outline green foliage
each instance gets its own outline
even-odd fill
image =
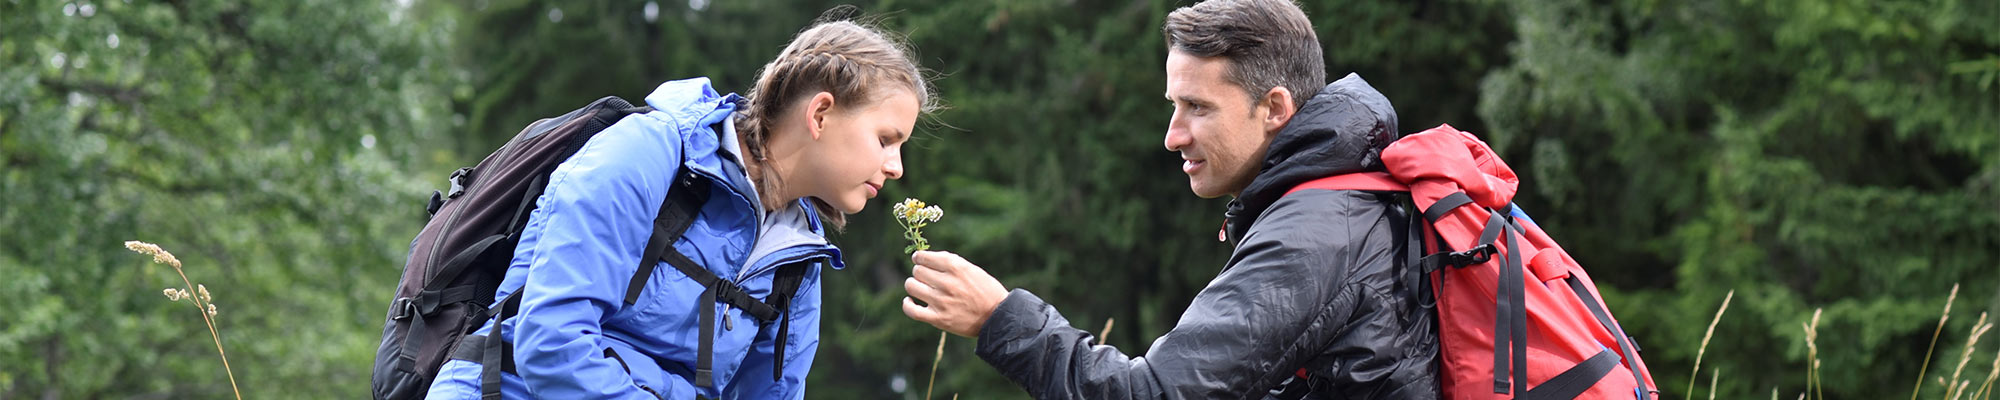
[[[1991,2],[1731,1],[1650,2],[1521,1],[1511,4],[1520,38],[1510,46],[1516,62],[1487,76],[1480,111],[1494,131],[1483,133],[1525,173],[1529,208],[1604,282],[1625,290],[1611,301],[1635,335],[1646,341],[1656,378],[1667,388],[1682,388],[1691,377],[1674,375],[1692,360],[1701,331],[1692,328],[1733,288],[1740,301],[1718,329],[1711,355],[1732,353],[1709,364],[1728,373],[1721,397],[1738,398],[1776,388],[1789,393],[1804,389],[1806,355],[1801,325],[1819,307],[1827,310],[1819,330],[1825,392],[1848,398],[1901,398],[1909,387],[1879,383],[1912,380],[1948,287],[1963,282],[1978,311],[1993,309],[2000,227],[1993,187],[2000,175],[2000,96],[1975,63],[2000,53],[2000,35],[1987,28],[2000,14]],[[1976,312],[1960,312],[1940,348],[1963,342]]]
[[[722,91],[742,92],[787,39],[837,2],[472,0],[460,2],[0,0],[0,174],[0,293],[0,398],[225,398],[228,388],[202,323],[157,294],[180,279],[119,247],[124,240],[152,241],[180,255],[190,276],[213,289],[223,338],[247,398],[362,398],[386,304],[408,242],[423,219],[419,204],[450,170],[476,161],[526,124],[610,94],[636,100],[665,80],[708,75]],[[1330,77],[1357,71],[1395,101],[1406,133],[1447,122],[1487,138],[1524,177],[1522,204],[1604,284],[1611,307],[1642,344],[1661,387],[1683,389],[1703,330],[1726,291],[1737,294],[1703,361],[1703,371],[1721,371],[1720,398],[1739,398],[1775,389],[1790,397],[1805,387],[1804,322],[1824,307],[1817,338],[1826,393],[1837,398],[1901,398],[1917,372],[1947,287],[1964,285],[1922,393],[1940,396],[1935,378],[1955,365],[1977,312],[2000,307],[2000,195],[2000,29],[2000,4],[1988,1],[1327,0],[1302,2],[1326,47]],[[935,249],[954,251],[1056,304],[1080,328],[1096,332],[1108,318],[1121,320],[1105,341],[1135,356],[1168,328],[1224,261],[1230,248],[1212,239],[1225,201],[1190,196],[1176,156],[1160,147],[1167,119],[1159,22],[1179,3],[1034,0],[882,1],[860,7],[912,42],[949,108],[926,119],[904,154],[908,177],[883,189],[881,199],[925,198],[954,213],[924,235]],[[932,361],[935,329],[902,316],[898,308],[910,266],[887,200],[875,202],[838,237],[850,268],[827,275],[823,339],[810,382],[812,398],[915,398]],[[935,396],[1023,397],[959,341],[947,343]],[[1963,375],[1983,376],[1992,350],[1983,350]]]
[[[247,398],[284,398],[307,394],[343,398],[362,397],[386,300],[408,239],[419,223],[422,185],[402,173],[423,146],[440,138],[443,105],[431,91],[449,78],[442,62],[429,56],[443,45],[418,12],[381,2],[314,1],[252,2],[211,0],[71,2],[38,0],[0,2],[0,64],[0,171],[0,225],[0,297],[9,298],[0,322],[0,398],[228,398],[229,385],[201,319],[161,296],[161,289],[182,282],[174,273],[120,247],[124,240],[153,241],[180,255],[191,278],[209,284],[219,308],[218,323]]]

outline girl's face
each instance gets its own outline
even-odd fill
[[[900,152],[902,145],[910,136],[919,111],[918,99],[907,90],[894,90],[870,102],[842,105],[820,115],[809,129],[815,142],[803,148],[796,178],[786,183],[803,190],[802,195],[816,197],[844,213],[853,214],[863,210],[869,198],[874,198],[887,180],[900,178],[904,172]]]

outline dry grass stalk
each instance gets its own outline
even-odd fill
[[[1949,318],[1951,308],[1959,288],[1959,284],[1954,284],[1946,303],[1937,328],[1934,333],[1931,343],[1928,347],[1923,363],[1921,365],[1919,374],[1916,385],[1913,389],[1911,400],[1916,400],[1921,389],[1922,377],[1927,374],[1927,369],[1930,358],[1934,351],[1936,343],[1945,325]]]
[[[1719,381],[1719,369],[1716,371],[1712,371],[1711,385],[1709,393],[1708,400],[1714,400],[1715,396],[1716,388]]]
[[[213,318],[217,313],[217,309],[213,303],[211,294],[205,286],[192,283],[186,276],[178,259],[170,253],[154,244],[138,241],[128,241],[123,244],[130,250],[153,257],[153,262],[171,266],[183,281],[185,286],[178,289],[172,287],[162,291],[171,301],[190,300],[205,322],[222,362],[231,385],[232,392],[237,400],[242,398],[221,342]]]
[[[1105,325],[1097,337],[1099,345],[1104,345],[1108,339],[1108,335],[1114,325],[1115,319],[1111,318],[1107,318]]]
[[[1980,388],[1971,398],[1976,399],[1985,399],[1991,397],[1991,390],[1996,379],[2000,377],[2000,351],[1996,351],[1996,355],[1993,364],[1989,369],[1989,374]]]
[[[943,354],[944,346],[949,334],[948,332],[941,332],[941,336],[934,360],[934,364],[927,385],[925,399],[929,400],[935,385],[935,376]],[[954,394],[954,399],[957,397]]]
[[[1683,393],[1693,394],[1692,390],[1694,383],[1693,379],[1698,379],[1698,374],[1701,361],[1705,353],[1705,349],[1709,344],[1715,328],[1719,323],[1720,318],[1724,315],[1733,297],[1733,289],[1726,296],[1703,337],[1694,364],[1694,368],[1689,375],[1690,379],[1688,388]]]
[[[1962,353],[1961,358],[1947,382],[1947,389],[1946,398],[1956,400],[1970,381],[1961,382],[1959,378],[1965,367],[1971,360],[1973,354],[1976,350],[1976,346],[1980,338],[1994,326],[1986,322],[1988,314],[1982,313],[1972,330],[1971,335]],[[1954,387],[1953,383],[1958,383]]]
[[[1815,398],[1824,399],[1823,391],[1819,388],[1821,384],[1818,372],[1821,363],[1817,357],[1818,352],[1816,344],[1817,333],[1816,328],[1824,309],[1816,309],[1814,315],[1809,324],[1802,324],[1806,337],[1809,353],[1809,366],[1807,394],[1812,394]]]

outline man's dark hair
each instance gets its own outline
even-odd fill
[[[1230,61],[1227,79],[1246,90],[1254,103],[1273,87],[1285,87],[1292,93],[1295,111],[1325,85],[1325,70],[1322,50],[1310,21],[1299,7],[1290,0],[1211,0],[1175,10],[1167,16],[1163,29],[1170,50],[1179,51],[1198,57],[1220,57]]]

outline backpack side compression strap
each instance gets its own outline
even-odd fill
[[[1638,362],[1638,349],[1629,336],[1624,333],[1622,329],[1591,293],[1589,289],[1573,274],[1565,279],[1575,294],[1590,310],[1609,333],[1616,337],[1627,367],[1634,376],[1638,400],[1649,400],[1650,389],[1646,387],[1646,379],[1641,374]]]

